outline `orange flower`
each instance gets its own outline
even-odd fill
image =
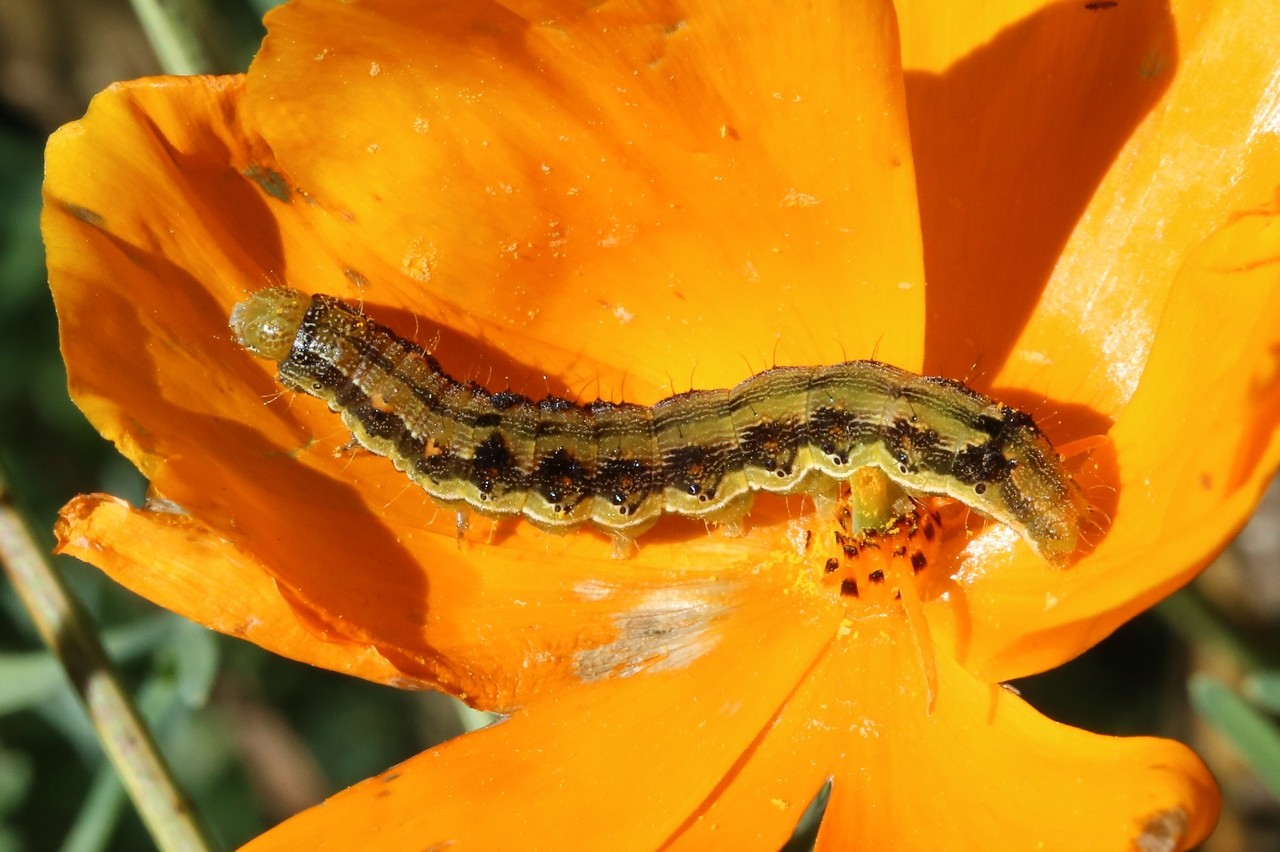
[[[473,847],[777,848],[825,780],[834,780],[819,848],[1130,848],[1138,839],[1184,849],[1206,836],[1217,815],[1217,792],[1201,762],[1176,742],[1099,737],[1047,721],[999,683],[1063,663],[1193,576],[1245,519],[1280,455],[1280,240],[1275,175],[1280,173],[1280,60],[1257,33],[1276,29],[1269,2],[986,5],[978,16],[944,3],[899,3],[875,2],[817,2],[800,11],[684,2],[490,5],[299,1],[272,13],[269,37],[247,77],[144,80],[111,88],[49,144],[44,231],[73,395],[89,417],[150,477],[157,500],[140,510],[105,495],[80,496],[63,510],[61,546],[161,605],[295,659],[396,686],[440,688],[511,715],[504,723],[433,749],[278,826],[251,848],[422,848],[457,840]],[[1005,527],[948,516],[950,549],[921,582],[919,606],[839,595],[787,536],[825,522],[797,500],[761,502],[745,537],[729,539],[677,518],[662,524],[629,560],[611,560],[606,539],[586,531],[556,539],[521,522],[477,523],[460,546],[451,514],[437,509],[382,459],[339,450],[350,437],[320,402],[280,397],[270,368],[234,345],[225,324],[233,303],[274,281],[360,300],[380,320],[430,341],[447,369],[495,388],[650,402],[691,385],[722,388],[764,367],[870,357],[959,379],[1033,412],[1058,444],[1094,447],[1075,460],[1100,520],[1090,552],[1065,571],[1050,568]]]

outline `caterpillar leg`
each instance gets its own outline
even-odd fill
[[[612,532],[611,537],[613,547],[611,555],[612,559],[628,559],[638,548],[634,537],[618,532]]]

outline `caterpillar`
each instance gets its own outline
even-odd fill
[[[864,467],[874,467],[911,492],[948,496],[1015,530],[1048,561],[1061,564],[1076,548],[1089,504],[1030,415],[992,400],[951,379],[917,375],[881,362],[860,360],[825,366],[772,368],[726,390],[690,390],[648,406],[600,401],[582,404],[552,396],[536,401],[513,391],[493,393],[476,384],[452,379],[431,354],[338,298],[276,287],[257,292],[234,307],[229,324],[238,343],[256,356],[277,362],[283,387],[324,399],[366,449],[388,458],[441,505],[471,507],[488,516],[522,515],[543,528],[565,531],[587,523],[623,539],[635,538],[668,512],[715,522],[742,518],[755,492],[816,492]]]

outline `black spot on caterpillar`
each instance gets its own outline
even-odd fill
[[[948,496],[1016,530],[1046,559],[1060,563],[1075,550],[1089,504],[1032,418],[949,379],[916,375],[890,365],[868,360],[813,367],[775,367],[727,389],[688,391],[647,406],[597,401],[583,405],[554,397],[535,401],[512,391],[495,392],[451,378],[430,354],[340,299],[274,287],[254,294],[234,308],[230,324],[238,342],[256,356],[277,361],[282,385],[325,400],[365,448],[388,458],[440,504],[469,506],[492,517],[522,514],[544,529],[567,530],[588,522],[619,537],[635,537],[667,512],[714,521],[736,520],[744,514],[755,491],[782,493],[814,491],[861,468],[873,466],[912,492]]]

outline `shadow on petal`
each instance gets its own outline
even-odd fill
[[[1179,57],[1170,10],[1158,3],[1121,4],[1100,14],[1080,3],[1055,3],[1013,24],[939,74],[908,70],[906,88],[921,210],[926,276],[931,286],[927,306],[925,372],[969,378],[984,388],[1012,350],[1077,222],[1118,153],[1173,79]]]

